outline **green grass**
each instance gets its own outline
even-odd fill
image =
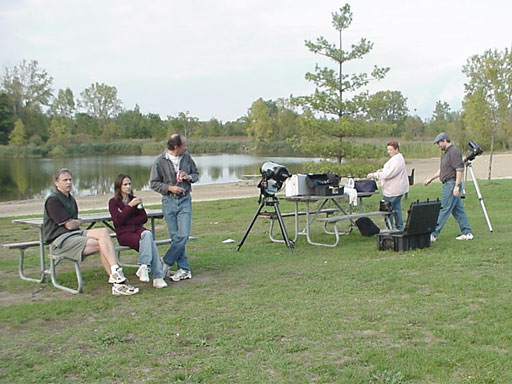
[[[377,251],[375,238],[365,238],[356,233],[343,237],[336,249],[310,246],[300,237],[293,254],[282,244],[272,244],[268,238],[268,221],[259,217],[240,252],[235,252],[236,244],[220,244],[227,237],[239,241],[257,208],[256,198],[194,203],[193,233],[200,240],[189,243],[188,249],[194,278],[162,290],[155,290],[136,280],[133,269],[126,269],[130,282],[141,287],[141,294],[130,297],[113,297],[97,257],[91,257],[84,262],[85,293],[74,296],[54,289],[51,285],[25,282],[17,279],[17,254],[1,248],[0,256],[0,382],[19,383],[128,383],[133,382],[168,383],[512,383],[512,321],[511,302],[512,282],[510,196],[512,180],[479,182],[495,232],[489,232],[473,186],[469,185],[465,205],[476,239],[470,242],[455,242],[458,229],[453,217],[431,248],[406,252]],[[0,243],[36,238],[34,230],[13,225],[10,219],[0,219]],[[441,188],[438,184],[427,187],[414,185],[403,208],[413,200],[439,197]],[[369,209],[378,205],[378,195],[365,203]],[[63,280],[72,284],[74,274],[63,272]],[[326,240],[319,227],[314,230],[315,239]],[[281,211],[291,211],[291,204],[281,201]],[[158,235],[165,235],[164,224],[159,222]],[[34,251],[31,262],[34,267],[38,260]],[[292,231],[292,221],[286,218],[288,230]]]

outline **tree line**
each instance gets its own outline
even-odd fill
[[[391,136],[409,140],[429,139],[441,131],[447,131],[455,142],[464,146],[467,141],[475,140],[485,149],[510,149],[512,142],[512,54],[507,47],[503,51],[489,50],[469,58],[461,70],[468,77],[461,111],[452,111],[446,101],[437,101],[431,117],[424,119],[409,113],[406,97],[399,90],[388,90],[371,94],[366,90],[368,83],[384,79],[390,68],[377,66],[369,73],[345,73],[343,69],[347,62],[363,59],[373,48],[373,43],[363,38],[348,50],[343,47],[343,32],[350,26],[353,16],[348,3],[332,14],[332,24],[339,35],[339,42],[332,43],[322,36],[313,41],[306,40],[305,45],[312,53],[327,58],[332,65],[325,67],[315,66],[314,70],[305,74],[305,79],[315,85],[314,94],[271,100],[257,99],[249,107],[247,113],[234,121],[223,122],[214,118],[202,122],[187,111],[162,119],[160,115],[152,113],[143,114],[137,104],[132,110],[124,109],[115,86],[94,82],[76,97],[69,88],[56,91],[52,89],[53,78],[34,60],[22,62],[12,68],[5,68],[0,87],[0,144],[14,146],[35,145],[66,146],[70,142],[98,140],[111,141],[122,139],[147,139],[162,140],[175,131],[193,137],[248,136],[256,149],[281,144],[296,151],[341,160],[345,158],[370,157],[378,152],[366,149],[364,139]]]

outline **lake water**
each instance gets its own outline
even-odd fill
[[[125,173],[131,175],[134,190],[149,190],[149,175],[155,156],[103,156],[97,157],[26,159],[0,159],[0,201],[6,201],[44,198],[55,188],[52,179],[54,171],[63,167],[69,168],[73,173],[74,194],[78,196],[100,194],[113,194],[113,183],[119,173]],[[301,163],[319,159],[286,157],[260,157],[248,155],[227,154],[217,155],[193,155],[200,173],[199,185],[218,183],[234,182],[242,179],[242,175],[260,175],[259,168],[264,161],[272,161],[286,166],[292,173],[297,171]]]

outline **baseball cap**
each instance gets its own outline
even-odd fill
[[[436,144],[440,141],[445,140],[450,140],[448,135],[444,132],[440,132],[435,138],[433,142],[435,144]]]

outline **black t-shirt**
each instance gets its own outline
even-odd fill
[[[452,144],[445,150],[441,158],[440,171],[440,181],[445,182],[449,180],[456,180],[456,171],[464,172],[464,164],[462,159],[462,155],[459,149]]]

